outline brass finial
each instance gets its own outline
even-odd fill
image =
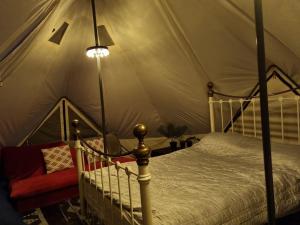
[[[212,82],[208,82],[207,84],[208,90],[208,95],[209,97],[213,97],[213,92],[214,94],[213,90],[214,84]]]
[[[147,129],[145,125],[143,124],[139,124],[135,125],[133,132],[135,137],[138,138],[139,141],[144,139],[144,138],[147,133]]]
[[[73,126],[75,130],[74,135],[74,139],[77,140],[79,139],[80,130],[79,129],[79,120],[78,119],[74,119],[72,122],[72,126]]]
[[[145,146],[144,142],[144,138],[147,133],[147,129],[145,125],[141,124],[137,124],[134,128],[133,132],[135,137],[139,140],[138,145],[134,150],[134,154],[137,160],[137,164],[140,166],[144,165],[148,165],[149,161],[150,152],[151,152],[149,148]]]

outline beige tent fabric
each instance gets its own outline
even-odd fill
[[[107,119],[108,129],[124,138],[132,137],[132,128],[136,122],[143,122],[149,126],[149,136],[159,136],[157,129],[159,125],[169,122],[179,125],[187,125],[190,133],[205,133],[209,131],[208,109],[206,84],[209,80],[214,82],[218,90],[232,94],[248,94],[257,81],[256,52],[252,2],[239,0],[188,0],[96,0],[98,23],[105,25],[115,44],[110,49],[111,55],[102,61],[102,74],[104,78]],[[0,145],[11,145],[17,143],[39,123],[60,97],[66,96],[91,117],[100,124],[99,92],[95,61],[85,56],[85,48],[94,45],[90,0],[29,0],[25,2],[17,0],[2,0],[0,6],[0,56],[10,53],[5,59],[0,61],[0,80],[4,80],[0,91]],[[300,47],[298,42],[300,35],[297,29],[300,24],[300,2],[295,0],[263,0],[266,30],[266,55],[268,65],[275,64],[299,82],[300,65],[299,61]],[[53,29],[57,29],[64,21],[70,24],[59,46],[48,41],[53,33]]]

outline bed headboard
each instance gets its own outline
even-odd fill
[[[210,113],[210,118],[211,132],[219,131],[224,133],[227,132],[235,132],[243,134],[245,136],[251,136],[261,138],[261,127],[260,104],[259,94],[257,91],[256,95],[248,96],[236,96],[220,93],[215,90],[213,83],[209,82],[208,85],[209,109]],[[278,81],[272,80],[271,82],[273,86],[277,86],[277,90],[280,89],[280,91],[274,92],[274,88],[270,88],[272,92],[268,97],[269,103],[270,134],[272,141],[282,142],[287,143],[300,144],[300,110],[299,105],[300,97],[297,91],[298,87],[293,87],[281,86],[275,83]]]

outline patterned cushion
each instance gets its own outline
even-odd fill
[[[104,149],[103,138],[92,138],[94,139],[90,139],[86,141],[89,145],[98,151],[102,151],[103,153]]]
[[[69,145],[62,145],[64,146],[59,146],[51,148],[41,150],[43,154],[47,172],[47,174],[52,173],[56,171],[64,170],[65,169],[74,167],[72,158],[70,150]]]

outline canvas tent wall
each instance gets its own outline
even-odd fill
[[[143,122],[149,126],[149,136],[159,136],[157,129],[160,125],[170,122],[180,125],[187,125],[190,133],[205,133],[209,131],[206,86],[208,81],[214,82],[217,89],[227,93],[244,95],[249,93],[257,82],[257,71],[254,21],[252,1],[232,0],[218,0],[214,1],[198,0],[96,0],[99,25],[104,23],[115,44],[111,49],[110,57],[102,61],[107,115],[107,127],[123,138],[132,137],[132,127],[138,122]],[[2,0],[0,6],[0,103],[0,146],[16,144],[42,121],[43,117],[59,99],[65,96],[77,105],[100,126],[100,113],[98,81],[95,61],[86,58],[85,49],[93,44],[93,36],[90,0],[30,0],[26,1],[12,0]],[[296,0],[263,0],[264,12],[265,34],[267,65],[275,64],[299,83],[300,79],[300,50],[298,29],[299,25],[300,2]],[[65,22],[69,24],[59,45],[48,41],[51,37]]]
[[[18,145],[31,144],[37,144],[53,142],[58,141],[68,141],[72,140],[72,135],[74,132],[72,125],[72,120],[76,119],[80,120],[80,124],[81,136],[86,138],[95,137],[102,137],[101,131],[97,128],[96,124],[67,99],[63,97],[51,110],[45,117],[42,122],[25,137]]]
[[[78,119],[80,123],[81,136],[87,138],[102,137],[101,128],[97,126],[93,120],[87,116],[76,106],[66,98],[61,98],[44,118],[41,123],[22,139],[22,140],[18,145],[38,144],[59,141],[65,141],[69,142],[72,138],[74,131],[71,123],[74,119]],[[268,80],[268,89],[270,94],[297,88],[298,86],[288,75],[275,66],[271,66],[268,70],[267,74]],[[287,108],[287,103],[285,103],[284,113],[286,122],[284,127],[285,133],[285,142],[289,140],[293,143],[298,140],[298,135],[296,131],[297,124],[295,118],[297,118],[294,114],[296,105],[294,101],[290,101]],[[278,106],[280,107],[279,101],[271,102],[270,109],[271,132],[274,141],[281,141],[281,128],[279,120],[280,116],[272,114],[272,111],[279,112]],[[246,104],[243,110],[244,122],[246,129],[245,135],[253,136],[253,110],[250,104]],[[163,137],[159,137],[157,138],[146,138],[147,145],[154,149],[168,147],[170,139]],[[242,133],[241,111],[240,104],[233,104],[234,112],[236,112],[233,119],[234,125],[234,132],[238,132]],[[231,131],[230,115],[229,108],[225,105],[223,108],[223,112],[225,116],[225,122],[228,121],[227,126],[223,125],[224,132]],[[133,149],[136,145],[136,141],[133,137],[128,139],[120,139],[122,145],[129,149]],[[284,97],[291,97],[299,95],[298,89],[285,94]],[[258,117],[256,121],[256,126],[258,130],[257,136],[261,137],[260,118]],[[251,95],[259,95],[258,85],[252,90]],[[219,122],[217,125],[217,132],[222,130],[220,123]],[[260,115],[259,106],[256,110],[256,115]],[[202,134],[194,134],[192,135],[201,138]],[[185,139],[190,136],[186,135],[180,138]],[[215,116],[219,118],[219,112]]]

